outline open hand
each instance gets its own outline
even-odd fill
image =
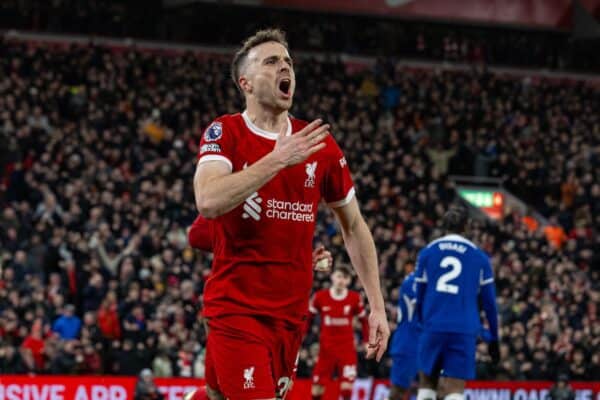
[[[330,126],[328,124],[322,125],[322,120],[318,119],[309,124],[297,133],[287,136],[286,133],[288,124],[284,124],[277,139],[273,154],[277,159],[286,166],[292,166],[301,163],[313,154],[325,147],[323,141],[329,133],[328,130]]]
[[[381,359],[387,348],[388,342],[390,335],[390,331],[385,311],[371,311],[369,318],[369,340],[367,346],[367,352],[366,357],[367,359],[374,358],[379,362]]]

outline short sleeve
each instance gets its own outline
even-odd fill
[[[359,293],[357,296],[356,313],[356,314],[359,318],[363,318],[366,317],[366,312],[363,298],[362,297]]]
[[[416,265],[415,270],[415,282],[420,283],[427,283],[427,275],[425,265],[424,255],[425,249],[422,249],[419,253],[417,257]]]
[[[401,292],[410,299],[412,299],[416,298],[416,283],[414,277],[415,276],[413,276],[404,280],[401,287]]]
[[[480,274],[480,286],[483,286],[494,282],[493,272],[492,269],[491,264],[488,257],[485,255],[483,255],[483,261],[482,268]]]
[[[320,308],[319,301],[319,297],[317,292],[311,299],[309,305],[309,312],[312,314],[318,314]]]
[[[321,190],[323,198],[330,207],[335,208],[341,207],[349,203],[353,198],[355,193],[354,186],[350,171],[345,157],[335,140],[331,139],[327,146],[333,146],[333,151],[330,152],[326,171]]]
[[[232,161],[234,144],[233,133],[222,120],[217,119],[210,124],[205,130],[202,136],[200,143],[198,155],[198,163],[202,163],[210,161],[221,161],[227,164],[232,171],[233,169],[233,165]]]

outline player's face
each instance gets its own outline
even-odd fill
[[[293,96],[295,89],[295,75],[292,60],[286,48],[278,42],[267,42],[255,47],[249,52],[245,67],[242,71],[240,82],[247,94],[254,97],[261,105],[278,110],[288,110],[292,105]]]
[[[344,289],[348,287],[350,283],[350,277],[347,276],[343,273],[339,271],[335,271],[332,275],[331,277],[332,281],[332,284],[335,289]]]

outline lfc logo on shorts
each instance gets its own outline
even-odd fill
[[[254,380],[254,376],[253,378],[255,368],[256,367],[252,366],[251,367],[244,369],[243,376],[244,374],[244,389],[251,389],[255,388]]]

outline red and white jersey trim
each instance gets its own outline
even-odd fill
[[[349,204],[355,195],[355,188],[353,187],[347,192],[346,197],[340,200],[334,202],[328,203],[328,206],[332,208],[338,208],[346,205]]]
[[[250,119],[247,113],[246,109],[242,114],[244,122],[250,131],[255,134],[264,138],[272,140],[276,140],[279,134],[275,132],[270,132],[262,129],[255,125]],[[288,116],[287,123],[287,127],[286,136],[291,135],[292,131],[292,126]]]

